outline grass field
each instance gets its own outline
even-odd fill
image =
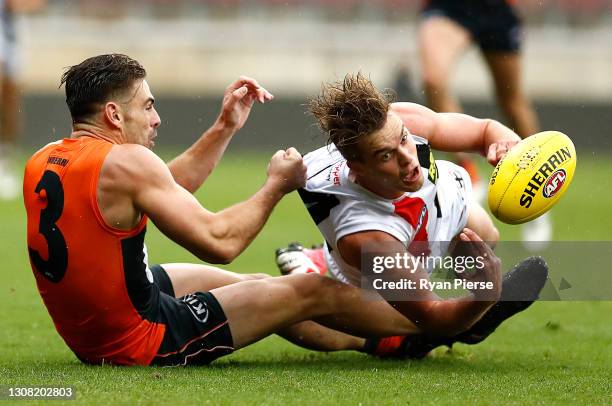
[[[541,302],[504,324],[485,342],[476,346],[456,345],[451,352],[438,348],[430,358],[417,362],[379,360],[357,353],[320,354],[299,349],[276,337],[272,337],[203,368],[178,368],[174,369],[95,367],[81,365],[58,336],[37,292],[26,254],[24,210],[21,201],[0,202],[0,256],[1,260],[0,311],[2,326],[0,333],[0,385],[75,386],[78,402],[89,404],[153,404],[170,402],[177,404],[374,404],[612,404],[612,302]],[[612,206],[612,159],[593,156],[580,159],[572,188],[552,213],[555,224],[555,240],[611,240],[612,218],[609,213]],[[274,274],[273,249],[292,240],[314,243],[319,241],[318,233],[294,194],[282,201],[263,231],[250,248],[228,268],[238,272],[265,272]],[[197,196],[206,207],[215,210],[247,197],[263,183],[268,157],[261,155],[229,155]],[[150,225],[147,240],[151,263],[197,261],[194,257],[168,240]],[[503,240],[515,240],[520,235],[516,227],[500,226]]]

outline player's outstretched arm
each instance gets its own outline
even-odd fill
[[[520,141],[520,137],[513,131],[496,120],[476,118],[465,114],[457,113],[437,113],[424,106],[413,103],[393,103],[390,110],[399,116],[408,130],[413,134],[426,138],[434,149],[451,152],[478,152],[485,156],[491,164],[495,165],[502,156],[514,145]]]
[[[192,194],[175,182],[169,170],[162,160],[149,150],[137,145],[123,145],[114,148],[112,169],[105,172],[109,180],[113,178],[113,170],[121,177],[114,176],[121,185],[112,187],[123,187],[123,195],[129,198],[137,214],[142,213],[147,215],[164,234],[203,260],[214,263],[229,263],[245,249],[259,232],[267,220],[273,209],[284,195],[304,184],[306,169],[298,152],[292,148],[286,151],[278,151],[271,159],[268,171],[268,177],[262,188],[247,200],[216,213],[212,213],[203,208]]]
[[[233,135],[242,128],[248,118],[252,107],[255,101],[264,103],[273,99],[273,95],[259,85],[255,79],[243,76],[227,87],[224,94],[221,111],[214,124],[188,149],[169,163],[168,166],[176,182],[192,193],[196,191],[206,179],[220,160]]]
[[[501,284],[501,265],[499,260],[474,232],[468,231],[468,240],[476,242],[481,241],[476,248],[486,253],[486,277],[493,282],[497,290],[486,297],[478,297],[478,292],[464,297],[443,300],[430,290],[420,287],[420,280],[424,279],[429,280],[427,272],[419,267],[412,273],[405,269],[386,269],[382,275],[385,281],[398,281],[405,279],[414,281],[415,288],[409,291],[405,300],[399,301],[389,301],[390,304],[411,321],[423,332],[439,336],[451,336],[466,330],[474,324],[496,301]],[[352,266],[361,269],[361,256],[363,248],[367,243],[368,249],[372,249],[377,244],[381,244],[380,252],[385,252],[403,255],[407,252],[403,244],[392,236],[380,231],[367,231],[353,234],[341,238],[338,243],[338,249],[343,259]]]

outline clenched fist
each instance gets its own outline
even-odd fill
[[[268,180],[272,182],[281,192],[285,194],[304,186],[306,181],[306,167],[300,154],[295,148],[292,147],[284,151],[282,150],[277,151],[272,157],[268,166]]]

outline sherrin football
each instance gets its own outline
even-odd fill
[[[510,224],[519,224],[535,219],[549,210],[563,195],[567,190],[574,175],[576,164],[576,155],[575,148],[569,137],[559,131],[544,131],[531,136],[523,140],[510,149],[506,155],[499,161],[490,178],[488,194],[488,204],[493,215],[503,222]]]

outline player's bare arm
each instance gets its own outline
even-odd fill
[[[168,164],[175,181],[189,191],[193,193],[201,186],[220,160],[227,146],[235,133],[241,129],[248,118],[252,107],[255,102],[264,103],[272,100],[273,96],[254,79],[242,76],[226,88],[223,99],[221,111],[214,124],[206,131],[201,136],[192,146]]]
[[[488,292],[488,297],[483,297],[481,292],[475,291],[469,296],[444,300],[428,289],[419,289],[411,290],[412,297],[400,302],[390,302],[395,308],[424,332],[434,335],[447,336],[457,334],[470,328],[495,303],[499,296],[501,288],[501,262],[490,249],[473,231],[466,229],[461,235],[462,241],[471,242],[476,246],[479,251],[476,255],[481,255],[486,259],[485,268],[479,273],[478,277],[485,281],[493,282],[494,292]],[[402,255],[406,252],[404,245],[394,237],[381,231],[367,231],[348,235],[338,240],[338,249],[343,259],[351,266],[361,269],[361,254],[365,245],[375,243],[384,244],[385,251],[396,252]],[[416,281],[429,278],[427,272],[420,268],[413,273],[395,269],[386,269],[385,274],[385,279],[390,281],[404,279],[411,279]],[[420,286],[417,281],[416,286]]]
[[[175,182],[170,171],[163,161],[146,147],[133,144],[115,145],[102,165],[97,199],[104,219],[107,224],[119,229],[132,229],[143,214],[147,215],[163,233],[201,259],[213,263],[229,263],[245,249],[261,229],[279,200],[287,193],[303,185],[305,178],[305,168],[298,152],[292,148],[286,151],[278,151],[270,161],[267,180],[260,190],[247,200],[216,213],[205,210],[192,194]]]
[[[413,103],[392,103],[390,111],[398,115],[402,120],[407,129],[412,133],[426,138],[434,149],[451,152],[464,152],[471,151],[481,153],[494,166],[513,145],[520,141],[520,137],[513,131],[496,120],[488,119],[481,119],[459,113],[437,113],[427,107]]]

